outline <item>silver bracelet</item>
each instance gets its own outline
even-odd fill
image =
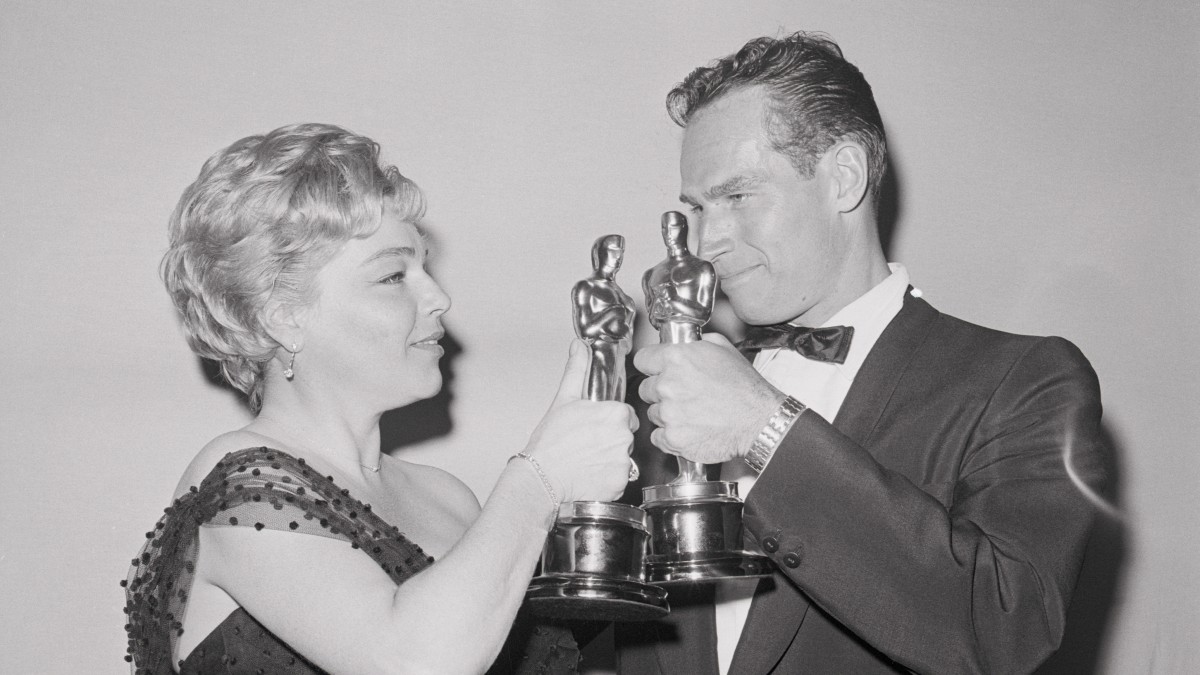
[[[550,481],[536,460],[524,450],[511,457],[509,461],[518,458],[525,460],[532,466],[541,480],[549,497],[552,502],[555,514],[557,514],[560,505],[560,501],[554,488]]]
[[[788,396],[779,406],[759,433],[743,461],[757,474],[761,474],[782,440],[800,414],[808,408],[793,397]]]

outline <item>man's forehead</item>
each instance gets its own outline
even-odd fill
[[[700,140],[708,143],[723,137],[733,137],[756,136],[764,128],[767,118],[770,99],[760,87],[741,89],[728,93],[696,110],[684,128],[684,142]]]
[[[680,164],[681,176],[686,187],[694,189],[705,189],[726,181],[756,165],[764,152],[773,152],[773,146],[759,117],[713,114],[699,119],[685,128],[681,149]]]

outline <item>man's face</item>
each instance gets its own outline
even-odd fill
[[[822,322],[841,307],[831,307],[850,243],[838,224],[835,202],[837,190],[828,156],[822,159],[813,178],[801,177],[788,158],[774,150],[764,124],[766,97],[759,86],[728,93],[695,113],[684,130],[681,158],[681,200],[691,207],[689,243],[697,255],[713,263],[737,317],[751,325],[766,325],[810,317]]]

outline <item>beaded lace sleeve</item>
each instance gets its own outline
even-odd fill
[[[415,544],[373,512],[369,505],[352,498],[347,490],[338,488],[331,477],[321,476],[302,460],[268,448],[251,448],[227,454],[200,483],[166,509],[145,542],[122,584],[126,589],[128,656],[134,673],[172,674],[171,658],[179,635],[197,558],[198,528],[230,526],[287,531],[341,539],[371,556],[399,584],[434,562]]]

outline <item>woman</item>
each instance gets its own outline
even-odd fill
[[[384,412],[435,395],[440,388],[441,320],[451,301],[425,269],[426,245],[416,223],[423,213],[422,193],[393,167],[381,167],[375,142],[333,126],[303,123],[241,140],[210,158],[173,213],[162,272],[195,353],[219,363],[227,380],[246,394],[256,417],[249,425],[211,440],[185,470],[172,505],[151,533],[127,580],[130,656],[136,672],[274,672],[303,673],[482,672],[497,658],[561,501],[615,499],[625,488],[635,416],[623,403],[580,401],[587,355],[574,341],[558,396],[523,451],[509,461],[482,510],[467,486],[437,469],[381,455],[379,421]]]

